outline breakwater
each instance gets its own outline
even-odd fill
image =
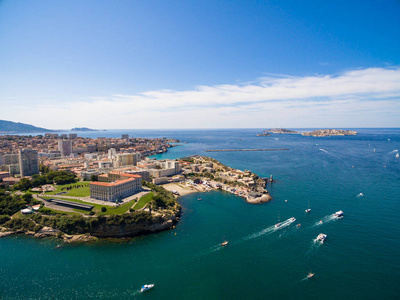
[[[205,150],[205,152],[230,152],[247,151],[286,151],[290,149],[213,149],[211,150]]]

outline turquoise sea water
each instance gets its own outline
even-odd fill
[[[182,219],[174,230],[138,237],[123,243],[104,242],[87,245],[69,245],[56,250],[57,241],[50,239],[39,240],[23,236],[0,238],[0,299],[75,299],[92,298],[115,299],[383,299],[400,299],[400,231],[398,225],[400,206],[400,159],[395,156],[400,147],[400,129],[358,129],[358,136],[316,138],[293,135],[274,135],[267,137],[256,137],[257,129],[236,130],[114,131],[84,133],[80,135],[118,137],[123,133],[143,137],[176,137],[189,143],[171,149],[157,158],[174,158],[195,154],[210,156],[231,167],[250,170],[262,176],[273,174],[277,182],[267,186],[273,198],[271,202],[258,205],[249,204],[239,198],[224,192],[214,192],[188,195],[180,198],[183,209]],[[203,150],[223,148],[289,148],[289,151],[265,152],[234,152],[208,153]],[[273,225],[279,221],[293,217],[297,219],[295,223],[280,230],[274,230]],[[324,245],[315,244],[313,240],[320,232],[328,235]],[[143,294],[139,292],[141,285],[155,282],[155,288]],[[345,211],[342,220],[330,216],[339,209]],[[306,280],[306,275],[310,270],[315,273],[314,279]],[[225,239],[229,241],[227,248],[218,246]],[[312,210],[309,214],[304,213],[309,203]]]

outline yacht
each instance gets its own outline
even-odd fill
[[[341,210],[334,213],[336,214],[333,214],[337,217],[339,217],[343,216],[343,211]]]
[[[147,285],[143,285],[141,288],[141,292],[144,292],[154,287],[154,284],[149,284]]]
[[[296,218],[293,217],[288,220],[289,224],[290,224],[296,221]]]
[[[322,243],[323,243],[327,236],[326,234],[321,233],[317,236],[316,241],[318,241]]]
[[[228,241],[223,241],[225,242],[221,243],[221,246],[227,246],[228,245]]]
[[[315,274],[310,272],[307,276],[307,279],[309,279],[313,277],[314,275]]]

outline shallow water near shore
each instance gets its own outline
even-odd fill
[[[183,196],[179,200],[183,207],[182,218],[175,229],[146,236],[141,236],[119,243],[104,241],[92,244],[68,245],[55,249],[59,241],[48,239],[40,240],[23,236],[12,236],[0,239],[0,299],[75,299],[92,298],[115,299],[334,299],[394,299],[400,297],[398,281],[400,277],[400,232],[398,228],[400,177],[400,160],[394,156],[400,148],[400,129],[358,129],[359,135],[320,138],[273,134],[267,137],[256,137],[260,129],[237,130],[193,130],[157,131],[153,130],[86,132],[80,135],[91,137],[101,136],[118,137],[123,133],[141,137],[164,137],[177,138],[188,142],[172,149],[156,158],[175,158],[195,154],[210,156],[233,168],[248,169],[264,177],[272,175],[277,182],[266,186],[273,198],[272,202],[256,205],[247,203],[242,199],[228,193],[216,191]],[[289,148],[289,151],[264,152],[203,152],[208,149],[237,149],[242,148]],[[296,217],[295,223],[275,229],[274,224]],[[313,242],[319,233],[328,234],[324,245]],[[140,293],[140,285],[154,283],[156,287],[145,293]],[[331,215],[338,210],[344,210],[344,218],[336,218]],[[311,270],[316,275],[311,279],[304,279]],[[228,247],[219,246],[225,240],[229,241]],[[312,210],[306,215],[308,204]]]

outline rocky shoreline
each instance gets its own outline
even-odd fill
[[[86,233],[80,234],[68,234],[48,226],[44,227],[37,232],[28,230],[11,230],[8,228],[0,227],[0,238],[12,235],[24,234],[25,235],[37,238],[56,238],[61,240],[65,243],[79,243],[94,242],[101,239],[112,238],[120,239],[131,238],[140,235],[162,231],[170,229],[179,221],[181,213],[181,209],[174,211],[171,215],[170,211],[159,216],[158,217],[159,222],[148,224],[126,224],[114,226],[106,225],[102,224]]]

